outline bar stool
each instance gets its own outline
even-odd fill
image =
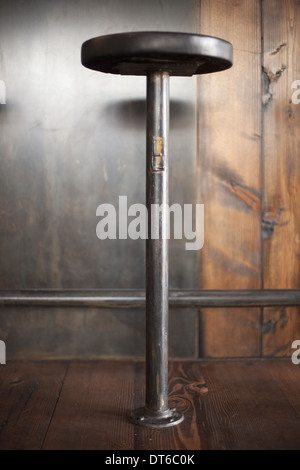
[[[154,203],[164,208],[169,202],[168,170],[169,108],[169,76],[191,76],[195,74],[206,74],[224,70],[232,67],[232,45],[228,42],[218,38],[208,36],[185,33],[147,31],[143,32],[124,33],[102,36],[90,39],[83,43],[81,51],[81,62],[87,68],[106,73],[125,75],[143,75],[147,77],[146,171],[146,204],[148,212],[148,238],[146,242],[146,393],[145,406],[133,411],[130,418],[133,423],[153,427],[166,427],[180,423],[183,419],[182,412],[168,405],[168,240],[164,235],[168,223],[167,212],[163,209],[159,212],[158,237],[151,237],[151,229],[152,225],[151,208]]]

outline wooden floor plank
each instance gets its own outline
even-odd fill
[[[266,363],[268,369],[272,375],[282,388],[290,403],[296,411],[300,418],[300,364],[293,364],[291,360],[282,362],[283,361],[277,361],[269,361]],[[300,428],[299,433],[300,435]]]
[[[67,364],[63,363],[17,363],[11,363],[0,366],[0,450],[35,450],[41,448],[43,441],[59,396],[66,370]]]
[[[242,361],[215,361],[207,362],[196,361],[192,362],[170,362],[169,397],[171,406],[176,406],[184,412],[184,421],[176,427],[159,430],[137,426],[135,430],[135,449],[142,450],[205,450],[288,449],[300,449],[300,421],[286,395],[270,373],[263,361],[250,362]],[[144,368],[141,363],[137,368],[135,394],[138,399],[134,405],[143,406]],[[300,379],[300,373],[286,378],[285,386],[289,391],[289,384]],[[300,407],[299,395],[293,393],[294,402]],[[282,380],[286,377],[283,372]]]
[[[169,361],[169,406],[175,406],[184,412],[184,421],[176,426],[164,429],[145,428],[131,423],[129,419],[130,410],[145,405],[145,366],[144,362],[120,361],[100,361],[72,363],[68,366],[64,363],[19,363],[2,365],[0,371],[0,449],[51,449],[148,450],[199,450],[294,449],[300,450],[300,367],[285,359],[263,360],[239,360]]]
[[[253,450],[262,449],[266,450],[293,449],[300,449],[300,424],[299,417],[291,405],[285,394],[269,372],[265,362],[261,361],[254,362],[236,361],[232,362],[210,362],[203,368],[203,372],[209,392],[209,399],[206,408],[206,412],[211,415],[210,421],[217,421],[223,440],[226,449],[241,450]],[[215,448],[221,448],[221,444],[215,435],[210,447]]]
[[[46,437],[43,449],[72,450],[102,450],[129,449],[133,448],[133,427],[128,420],[128,416],[133,406],[133,390],[134,366],[132,362],[104,362],[76,363],[71,363],[57,407]]]

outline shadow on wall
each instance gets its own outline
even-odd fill
[[[137,129],[146,130],[146,100],[138,99],[134,100],[111,101],[105,108],[105,114],[108,121],[112,121],[111,124],[117,125],[123,127],[132,129],[133,125]],[[183,101],[170,99],[170,128],[183,128],[193,126],[195,121],[194,112],[195,114],[195,108],[193,103],[188,103]]]

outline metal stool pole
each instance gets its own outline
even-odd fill
[[[227,69],[232,66],[232,45],[221,39],[207,36],[184,33],[148,32],[123,33],[93,38],[83,43],[81,56],[83,65],[91,69],[107,73],[126,75],[145,75],[147,79],[147,90],[146,201],[148,213],[148,238],[146,244],[146,395],[145,406],[131,412],[131,419],[134,423],[155,427],[165,427],[177,424],[183,420],[183,414],[175,408],[169,408],[168,399],[168,241],[169,225],[168,148],[169,122],[169,76],[191,76],[195,74],[211,73]]]
[[[168,214],[166,208],[169,203],[168,158],[169,110],[169,72],[156,72],[147,76],[147,105],[146,186],[146,199],[148,214],[148,238],[146,244],[146,402],[145,407],[134,411],[131,416],[132,420],[140,424],[158,427],[172,425],[182,421],[183,416],[178,410],[169,408],[168,401],[168,265],[168,241],[166,231],[169,223]]]
[[[163,233],[167,223],[166,214],[163,207],[169,203],[168,157],[169,105],[169,76],[167,72],[161,73],[157,72],[147,76],[147,133],[146,156],[146,202],[148,213],[148,238],[146,242],[146,406],[148,410],[165,412],[168,408],[168,379],[167,375],[168,361],[168,242]],[[159,227],[156,226],[152,216],[154,205],[161,208],[158,219]],[[157,228],[157,234],[152,233]],[[159,238],[151,238],[157,235]]]

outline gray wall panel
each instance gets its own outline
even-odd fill
[[[94,36],[124,31],[161,30],[194,32],[194,1],[168,1],[27,0],[2,0],[0,4],[0,80],[5,81],[7,94],[5,105],[0,105],[0,289],[61,288],[144,288],[145,242],[141,240],[99,240],[96,236],[96,207],[103,202],[117,204],[119,195],[127,195],[129,204],[145,202],[145,107],[146,85],[145,77],[125,77],[105,75],[84,68],[80,62],[81,43]],[[196,81],[192,78],[172,78],[171,82],[170,177],[170,202],[195,203],[196,143]],[[170,241],[170,282],[172,288],[196,288],[196,252],[184,250],[184,241]],[[5,317],[5,336],[9,336],[16,322],[21,322],[25,337],[30,337],[30,322],[26,323],[26,316],[10,315],[11,321]],[[118,342],[123,342],[124,326],[117,314],[114,318],[119,335],[111,337],[112,349],[118,351]],[[49,311],[43,327],[56,330],[59,313],[52,320]],[[106,332],[111,330],[109,314],[101,327]],[[138,312],[133,312],[137,322],[131,322],[131,328],[139,328]],[[178,322],[178,331],[187,321],[184,316]],[[62,348],[68,356],[68,346],[66,341]],[[189,342],[194,341],[192,323]],[[62,312],[60,322],[68,321]],[[14,342],[14,351],[18,350],[18,342]],[[131,346],[127,353],[134,353]]]

